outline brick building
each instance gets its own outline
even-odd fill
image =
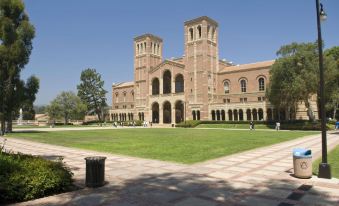
[[[204,16],[184,22],[185,39],[184,44],[185,51],[183,57],[163,60],[162,54],[163,48],[163,40],[155,35],[147,34],[134,38],[134,81],[121,83],[112,85],[112,101],[111,120],[119,121],[144,120],[162,124],[180,122],[184,120],[221,120],[237,121],[251,120],[273,120],[279,117],[283,120],[289,118],[289,111],[276,111],[265,97],[265,92],[269,79],[269,71],[275,60],[239,65],[235,65],[228,61],[219,59],[218,46],[218,22],[208,17]],[[297,119],[307,119],[306,109],[303,103],[300,103],[293,117]],[[311,101],[313,111],[317,113],[315,97]]]

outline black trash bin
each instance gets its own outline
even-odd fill
[[[105,177],[105,161],[106,157],[87,157],[85,158],[86,162],[86,181],[85,183],[87,187],[99,187],[104,185]]]

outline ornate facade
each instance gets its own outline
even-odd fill
[[[185,120],[226,120],[233,121],[256,120],[273,120],[279,117],[283,120],[289,118],[289,111],[276,111],[265,97],[265,92],[269,79],[269,72],[274,60],[242,65],[235,65],[228,61],[219,59],[218,46],[218,23],[209,17],[204,16],[184,22],[185,39],[184,44],[185,48],[184,55],[178,58],[163,60],[162,54],[163,48],[163,40],[155,35],[147,34],[134,38],[134,81],[121,83],[112,85],[112,101],[111,120],[118,121],[144,120],[162,124],[178,123]],[[298,119],[307,119],[306,109],[301,102],[293,116]],[[311,100],[313,109],[317,113],[315,98]]]

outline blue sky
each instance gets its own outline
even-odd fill
[[[216,20],[219,24],[219,54],[221,59],[225,58],[238,64],[255,62],[277,58],[275,54],[281,45],[288,44],[292,42],[310,42],[317,39],[315,1],[309,0],[286,0],[282,1],[262,0],[251,1],[247,0],[173,0],[169,1],[151,0],[52,0],[24,0],[27,12],[36,29],[36,36],[33,42],[34,48],[29,62],[26,66],[22,76],[26,78],[33,74],[40,78],[40,88],[35,105],[47,104],[58,94],[62,91],[76,91],[76,86],[79,82],[81,71],[87,68],[95,68],[102,75],[108,95],[108,103],[111,104],[111,86],[113,82],[133,81],[133,38],[144,33],[151,33],[162,37],[164,41],[164,58],[178,57],[183,55],[183,43],[184,39],[183,28],[184,21],[206,15]],[[322,0],[325,10],[328,15],[327,21],[322,24],[322,30],[325,47],[339,46],[339,0]]]

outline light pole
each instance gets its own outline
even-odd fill
[[[323,5],[319,4],[319,0],[316,0],[317,23],[318,37],[319,62],[320,80],[320,101],[321,123],[322,145],[322,161],[319,165],[319,170],[318,177],[321,178],[326,178],[331,179],[331,173],[330,166],[327,161],[327,148],[326,127],[326,119],[325,110],[324,89],[324,78],[323,57],[322,45],[321,28],[321,20],[325,20],[327,18],[326,14],[323,9]]]

